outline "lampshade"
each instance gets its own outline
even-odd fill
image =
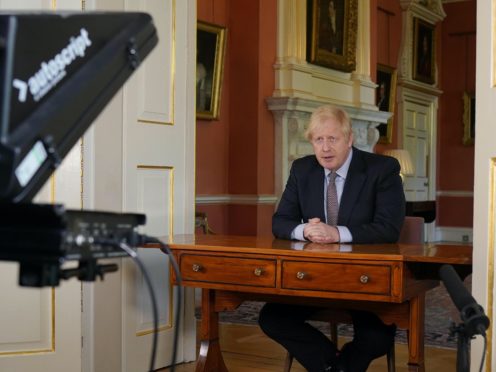
[[[394,149],[390,150],[387,150],[382,153],[385,155],[390,156],[395,158],[399,161],[401,169],[400,172],[403,175],[410,175],[414,174],[414,168],[412,160],[409,153],[406,149]]]

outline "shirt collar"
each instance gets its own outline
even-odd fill
[[[353,148],[351,148],[347,157],[347,158],[343,164],[336,172],[338,176],[344,179],[346,179],[346,178],[348,172],[352,157],[353,153]],[[328,177],[328,176],[331,172],[329,169],[325,168],[325,176]]]

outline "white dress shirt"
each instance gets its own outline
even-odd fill
[[[335,182],[338,199],[338,203],[340,203],[349,167],[351,162],[352,156],[353,151],[351,150],[346,160],[342,166],[336,171],[337,175]],[[352,236],[348,228],[344,226],[336,226],[339,232],[340,237],[339,241],[344,243],[352,242]],[[292,239],[304,241],[306,240],[304,237],[304,229],[307,223],[303,223],[295,227],[291,234]],[[329,178],[328,176],[331,171],[325,168],[324,187],[324,208],[326,219],[327,221],[327,187],[329,182]]]

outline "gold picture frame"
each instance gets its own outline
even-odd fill
[[[312,20],[311,25],[311,51],[309,57],[310,63],[346,72],[351,72],[355,70],[356,66],[357,12],[358,0],[313,0],[311,7]]]
[[[429,84],[435,84],[435,25],[434,25],[416,17],[413,20],[414,25],[413,56],[413,79],[419,81]]]
[[[197,21],[197,58],[196,81],[196,119],[214,120],[219,118],[222,81],[224,65],[224,59],[227,31],[225,27],[202,21]]]
[[[472,93],[464,92],[463,97],[463,144],[467,146],[474,144],[475,138],[475,95]]]
[[[392,143],[392,139],[394,118],[394,114],[396,98],[397,70],[394,67],[378,64],[377,67],[377,73],[376,104],[380,111],[385,111],[393,113],[386,123],[380,124],[377,128],[379,132],[379,143],[383,143],[387,144]]]

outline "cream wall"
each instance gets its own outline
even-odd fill
[[[30,371],[39,370],[54,371],[81,370],[81,284],[76,280],[65,281],[55,288],[36,288],[18,287],[19,264],[0,262],[0,292],[2,296],[0,303],[0,371]],[[81,208],[82,199],[81,166],[81,142],[78,141],[59,167],[35,198],[35,203],[62,203],[68,208]],[[61,9],[81,10],[82,4],[81,0],[28,0],[22,1],[0,0],[0,9],[34,10],[42,11]]]
[[[477,0],[477,9],[476,104],[475,172],[474,177],[474,216],[473,269],[472,292],[477,301],[483,306],[493,323],[494,319],[494,264],[496,185],[496,130],[494,120],[496,116],[496,86],[495,82],[496,74],[495,64],[496,48],[495,39],[496,19],[496,2],[492,0]],[[488,348],[486,368],[487,372],[496,370],[495,352],[494,325],[491,325],[488,334]],[[479,366],[482,349],[481,337],[472,343],[471,364],[471,371],[479,370]]]
[[[165,235],[172,232],[179,233],[192,232],[194,220],[194,161],[195,111],[194,106],[195,48],[188,48],[196,41],[196,0],[0,0],[0,9],[47,10],[73,9],[77,11],[108,10],[150,11],[160,32],[159,40],[160,58],[149,56],[145,62],[152,61],[151,65],[142,65],[124,87],[113,99],[64,162],[38,198],[38,202],[60,202],[69,207],[121,212],[144,212],[155,229],[152,235]],[[143,298],[147,297],[142,278],[129,260],[118,259],[119,271],[106,276],[104,281],[82,284],[74,278],[55,289],[30,290],[17,287],[15,264],[1,264],[2,294],[9,292],[8,301],[0,301],[0,371],[59,371],[112,372],[146,370],[151,350],[151,334],[139,328],[150,328],[149,304]],[[157,368],[169,364],[172,349],[173,317],[172,313],[174,297],[158,291],[165,314],[162,314]],[[178,361],[194,359],[195,355],[195,333],[193,307],[184,312],[180,332]],[[151,165],[151,174],[155,169],[172,169],[165,185],[155,178],[140,179],[138,164]],[[167,273],[168,264],[164,254],[152,252],[160,256],[154,269],[161,274],[151,279],[161,281],[172,292]],[[145,185],[167,186],[155,193],[148,193],[139,200],[138,196],[125,192],[140,181]],[[166,200],[169,204],[157,214],[148,214],[146,208],[155,200]],[[155,122],[140,120],[151,111],[166,120]],[[164,228],[157,221],[169,221]],[[140,155],[146,156],[146,162],[141,161]],[[146,225],[143,232],[151,234]],[[137,317],[125,317],[126,312]],[[191,292],[185,299],[192,300]],[[150,141],[141,141],[147,135]]]
[[[173,232],[177,233],[192,232],[194,219],[194,146],[195,124],[194,95],[195,48],[187,48],[196,41],[196,0],[145,1],[141,0],[86,0],[86,10],[113,10],[146,11],[152,15],[159,33],[159,44],[143,64],[106,108],[86,137],[88,150],[85,174],[87,208],[125,212],[138,212],[147,214],[147,223],[141,231],[157,237]],[[150,309],[147,300],[148,293],[140,273],[129,259],[117,260],[120,268],[119,272],[108,276],[105,281],[85,286],[83,298],[83,330],[85,340],[83,348],[83,372],[144,370],[148,364],[151,342],[149,329]],[[172,288],[168,283],[168,264],[163,254],[139,249],[139,255],[149,267],[159,298],[159,352],[157,359],[156,368],[169,364],[174,320]],[[183,316],[178,349],[178,361],[191,360],[195,357],[195,340],[193,307],[188,307]],[[149,192],[140,194],[140,187]]]

